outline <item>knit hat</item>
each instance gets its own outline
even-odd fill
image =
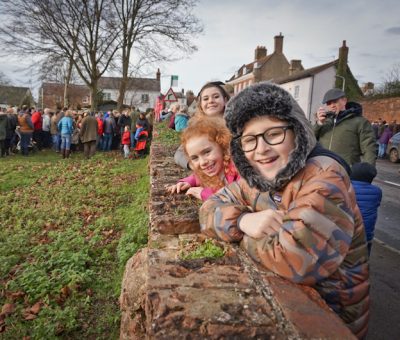
[[[233,135],[231,143],[231,148],[232,158],[240,174],[252,188],[254,187],[263,192],[271,190],[279,190],[286,185],[295,174],[304,167],[308,156],[316,145],[316,139],[310,123],[306,118],[304,113],[297,103],[288,92],[281,88],[268,82],[261,82],[248,87],[231,99],[227,104],[224,116],[228,127]],[[273,181],[268,181],[256,170],[250,165],[243,152],[240,145],[240,137],[247,122],[254,118],[264,116],[273,117],[288,123],[291,127],[292,125],[295,138],[295,149],[290,153],[288,163],[284,168],[279,171],[276,177]]]
[[[361,163],[355,163],[352,167],[352,171],[350,176],[351,180],[372,183],[373,179],[377,176],[377,171],[375,167],[369,163],[363,162]]]

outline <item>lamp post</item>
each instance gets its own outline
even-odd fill
[[[335,77],[341,78],[342,80],[342,90],[344,93],[345,85],[345,77],[337,75]]]

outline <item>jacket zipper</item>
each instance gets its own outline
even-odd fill
[[[332,131],[331,137],[330,139],[329,150],[331,150],[331,148],[333,137],[336,124],[337,117],[335,117],[334,120],[334,125]]]

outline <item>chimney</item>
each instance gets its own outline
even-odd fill
[[[337,75],[335,83],[335,87],[340,88],[344,88],[345,90],[345,84],[346,86],[345,80],[342,78],[346,78],[347,74],[347,69],[349,48],[346,45],[346,40],[343,40],[342,46],[339,49],[339,56],[336,74]]]
[[[255,55],[254,59],[255,61],[259,60],[267,55],[267,50],[265,46],[257,46],[255,50]]]
[[[290,63],[289,71],[289,75],[292,75],[297,73],[303,70],[304,69],[301,63],[301,60],[291,60]]]
[[[349,49],[346,45],[346,40],[343,40],[342,46],[339,49],[339,62],[342,62],[347,65],[348,61],[348,55]]]
[[[160,81],[161,75],[159,68],[158,69],[156,74],[156,78],[159,82]]]
[[[279,35],[274,37],[275,43],[274,53],[282,54],[283,52],[283,41],[284,35],[283,37],[281,31]]]

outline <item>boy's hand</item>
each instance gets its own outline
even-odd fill
[[[201,197],[201,193],[203,189],[203,187],[191,187],[186,193],[186,195],[190,195],[196,198],[201,200],[202,199]]]
[[[244,233],[253,238],[261,238],[270,235],[276,234],[280,229],[283,223],[283,219],[284,213],[281,211],[276,211],[271,209],[267,209],[259,212],[245,214],[240,220],[240,225],[238,226]]]
[[[166,186],[166,191],[171,194],[178,193],[185,191],[190,188],[190,184],[186,182],[178,182],[178,183],[174,185]]]

